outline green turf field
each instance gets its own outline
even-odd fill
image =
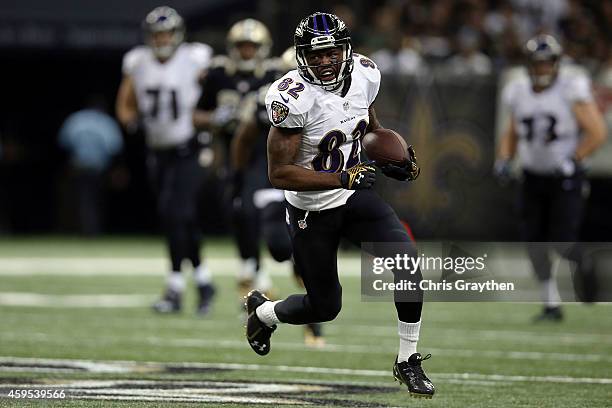
[[[414,400],[392,380],[391,369],[397,347],[396,322],[392,303],[361,303],[357,253],[341,256],[341,270],[352,272],[343,277],[344,309],[337,320],[325,326],[327,345],[324,349],[305,349],[300,327],[282,326],[272,338],[272,353],[264,358],[254,354],[245,342],[233,276],[238,265],[231,245],[217,241],[205,248],[220,291],[213,313],[202,320],[193,313],[195,296],[187,297],[184,313],[171,316],[156,316],[149,311],[149,304],[159,296],[166,266],[161,240],[139,239],[84,241],[76,239],[24,239],[0,241],[0,406],[190,406],[199,405],[231,407],[270,406],[381,407],[610,407],[612,403],[612,306],[567,304],[564,324],[534,325],[529,321],[540,306],[533,304],[489,303],[432,303],[425,305],[419,350],[434,356],[423,365],[438,389],[433,400]],[[281,295],[297,292],[287,266],[267,263]],[[6,397],[9,392],[13,390],[64,390],[64,399],[18,399]]]

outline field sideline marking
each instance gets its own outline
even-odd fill
[[[516,360],[540,360],[553,361],[592,362],[603,362],[612,363],[612,356],[600,354],[581,354],[561,353],[514,351],[481,350],[459,349],[431,348],[427,347],[427,352],[448,356],[473,357],[485,357]],[[191,339],[183,339],[177,338],[169,339],[149,336],[145,338],[148,344],[178,347],[194,347],[213,346],[234,349],[241,349],[245,347],[243,341],[233,340]],[[334,344],[327,344],[321,349],[305,349],[302,343],[274,342],[274,348],[286,351],[296,350],[335,353],[387,354],[388,350],[378,350],[368,345]]]
[[[468,357],[476,357],[511,360],[552,361],[577,362],[591,363],[595,362],[612,363],[612,357],[604,354],[589,354],[555,353],[547,352],[484,350],[437,348],[428,347],[426,351],[443,356]],[[166,347],[191,348],[213,347],[238,350],[245,349],[245,342],[241,340],[227,340],[192,338],[165,338],[150,336],[141,338],[145,344]],[[334,353],[379,354],[389,354],[387,349],[382,350],[368,345],[346,344],[326,344],[325,347],[319,349],[305,348],[301,342],[274,342],[274,346],[277,350],[292,351]],[[99,341],[107,344],[115,342],[122,344],[132,338],[118,337],[98,337],[94,339],[79,338],[78,343],[85,341],[90,344],[94,341]],[[43,335],[29,337],[36,342],[51,343],[55,341],[52,336]],[[57,343],[70,344],[66,339],[62,339]],[[11,337],[0,334],[0,338]],[[130,344],[139,344],[141,343],[130,341]]]
[[[168,260],[163,257],[130,258],[80,257],[0,257],[0,276],[33,276],[42,275],[65,276],[112,276],[117,275],[126,276],[126,272],[131,276],[164,276],[167,272]],[[213,274],[217,276],[235,276],[240,264],[238,258],[207,258],[207,262]],[[345,258],[340,260],[344,274],[348,276],[359,276],[360,264],[360,259]],[[290,276],[290,263],[278,264],[273,261],[265,263],[272,276]]]
[[[30,292],[0,292],[0,306],[48,307],[55,308],[95,307],[112,308],[148,308],[153,299],[152,295],[110,294],[45,294]],[[428,331],[438,334],[442,332],[446,336],[461,336],[465,338],[472,337],[479,340],[485,339],[490,340],[509,340],[527,343],[548,344],[553,341],[568,344],[601,343],[612,342],[612,335],[601,333],[575,333],[567,332],[551,333],[505,330],[472,330],[468,331],[457,329],[444,329],[429,327]],[[348,330],[358,334],[382,338],[392,338],[389,334],[395,330],[395,326],[371,325],[357,325],[340,324],[330,326],[328,330],[332,334],[344,333]],[[199,324],[208,323],[204,321]]]
[[[87,307],[121,308],[130,307],[146,307],[151,301],[151,295],[109,294],[78,294],[64,295],[44,294],[28,292],[0,292],[0,305],[11,306],[45,307],[62,308]]]
[[[0,276],[34,276],[38,275],[87,276],[125,275],[128,271],[130,276],[162,276],[167,272],[168,264],[168,259],[164,257],[86,257],[55,257],[51,256],[25,257],[10,257],[0,256]],[[214,276],[235,276],[240,266],[240,260],[235,257],[204,257]],[[340,256],[338,260],[338,268],[340,276],[361,277],[361,258],[353,256]],[[268,256],[264,256],[262,261],[266,270],[273,276],[291,276],[291,262],[278,263]],[[514,263],[512,276],[532,278],[528,267],[517,269]]]
[[[138,362],[128,361],[102,361],[98,362],[91,360],[48,359],[7,357],[0,357],[0,364],[40,364],[64,366],[73,364],[77,367],[88,368],[93,372],[103,373],[124,372],[130,366],[136,368],[140,365],[155,368],[162,368],[169,365],[188,368],[240,370],[255,371],[265,370],[300,373],[331,374],[350,375],[372,377],[390,377],[390,371],[384,370],[374,370],[320,367],[275,365],[226,363],[197,363],[193,362],[185,363]],[[612,378],[573,377],[567,376],[538,376],[468,373],[434,373],[430,375],[441,379],[509,382],[534,382],[612,385]],[[116,365],[118,371],[112,371]]]
[[[516,330],[470,329],[471,330],[435,327],[435,321],[426,326],[427,335],[443,336],[451,338],[458,336],[465,338],[474,338],[478,340],[504,340],[532,344],[549,344],[553,342],[568,344],[591,344],[612,343],[612,334],[583,332],[579,333],[562,331],[558,332],[548,332]],[[372,337],[397,339],[392,335],[397,330],[397,326],[374,324],[370,325],[358,324],[352,324],[348,321],[339,321],[329,325],[326,329],[330,335],[337,335],[344,334],[348,331],[357,335],[362,335]],[[164,323],[170,327],[181,329],[187,327],[192,329],[194,321],[170,320]],[[217,327],[222,323],[227,327],[232,327],[236,326],[235,322],[222,322],[212,320],[199,320],[197,324],[203,327],[212,326]],[[148,299],[144,306],[148,308],[157,295],[147,295]],[[15,292],[23,295],[29,292]],[[134,318],[124,319],[130,322]],[[55,297],[64,295],[51,295]]]
[[[608,342],[612,343],[612,335],[601,333],[546,332],[510,330],[497,330],[475,329],[465,330],[459,329],[431,327],[427,326],[427,332],[434,333],[439,336],[442,332],[444,336],[452,337],[457,336],[468,337],[472,337],[476,339],[497,340],[511,340],[515,342],[546,344],[548,345],[552,342],[557,342],[570,344],[583,343],[594,343],[599,344],[603,342]],[[359,334],[376,337],[388,337],[388,331],[395,331],[395,326],[357,325],[330,325],[326,330],[332,334],[343,334],[345,330],[350,330]]]

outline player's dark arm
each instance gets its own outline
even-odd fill
[[[315,191],[342,188],[340,177],[340,173],[332,173],[318,172],[301,167],[293,164],[296,160],[300,145],[302,136],[301,131],[292,131],[271,127],[267,140],[268,168],[268,173],[270,181],[275,188],[294,191]]]
[[[382,128],[382,126],[378,120],[373,104],[369,106],[369,122],[367,130],[367,132],[370,132],[377,129]]]
[[[209,94],[215,93],[210,84],[207,70],[203,71],[199,77],[199,82],[202,89],[202,94],[197,104],[192,113],[192,121],[193,125],[196,130],[208,130],[212,127],[213,119],[214,109],[208,109],[209,107],[203,105],[208,105],[211,103],[210,99],[212,98]]]
[[[192,120],[194,127],[198,130],[203,130],[211,128],[214,111],[204,110],[195,108],[192,115]]]
[[[518,140],[518,136],[515,127],[514,121],[511,118],[507,129],[503,134],[500,141],[497,158],[500,160],[506,161],[511,160],[514,156],[516,152]]]
[[[259,132],[255,118],[253,117],[249,120],[245,121],[241,121],[231,142],[230,152],[231,168],[237,171],[242,171],[247,166],[252,150],[253,146],[257,139]]]
[[[574,104],[573,110],[574,114],[583,134],[575,153],[575,159],[580,161],[592,154],[596,150],[604,143],[607,137],[605,122],[595,102],[579,102]]]
[[[138,109],[137,100],[132,77],[128,75],[125,75],[122,80],[118,92],[116,103],[116,115],[121,125],[127,128],[134,126],[138,118]]]

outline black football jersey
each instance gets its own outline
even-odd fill
[[[260,90],[263,86],[266,90],[270,83],[277,79],[280,75],[277,61],[272,59],[264,61],[255,71],[245,72],[238,71],[230,58],[223,56],[214,58],[210,68],[202,83],[202,92],[196,108],[202,110],[211,111],[221,107],[233,112],[233,120],[229,121],[218,133],[225,149],[228,153],[231,141],[240,119],[245,113],[252,110],[253,99],[256,95],[260,95]],[[265,139],[258,141],[251,154],[251,164],[265,160],[266,151]],[[263,125],[267,127],[268,123]]]
[[[214,58],[210,68],[202,83],[202,89],[201,96],[196,107],[201,110],[211,111],[223,106],[228,108],[236,112],[236,121],[245,101],[245,96],[253,92],[257,92],[259,88],[272,82],[278,77],[278,71],[274,65],[266,61],[254,71],[244,72],[238,71],[230,58],[224,56]],[[231,137],[237,123],[233,126],[229,126],[224,129],[224,133]]]

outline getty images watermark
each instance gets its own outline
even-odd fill
[[[393,257],[374,257],[372,263],[372,274],[381,275],[386,271],[394,271],[403,276],[407,273],[413,276],[419,271],[442,271],[455,274],[460,276],[467,272],[485,272],[487,254],[477,257],[446,257],[421,255],[416,257],[405,254],[397,254]],[[474,282],[463,279],[434,281],[430,279],[402,279],[392,282],[387,282],[382,278],[373,280],[372,286],[375,291],[418,290],[427,291],[431,290],[438,291],[476,291],[480,293],[487,291],[515,291],[515,284],[511,282],[499,282],[494,279],[490,279],[483,282]]]
[[[611,301],[612,295],[609,274],[598,274],[596,270],[585,270],[584,265],[605,264],[612,267],[612,244],[598,245],[597,250],[583,243],[548,243],[490,242],[451,243],[445,242],[425,242],[414,246],[404,243],[362,243],[361,272],[362,299],[366,301],[390,300],[407,302],[424,300],[433,301],[513,301],[536,302],[540,300],[540,290],[533,272],[529,254],[540,253],[550,257],[556,267],[554,272],[558,282],[562,301],[579,301],[594,294],[588,288],[596,287],[600,301]],[[602,266],[601,270],[610,270]]]

